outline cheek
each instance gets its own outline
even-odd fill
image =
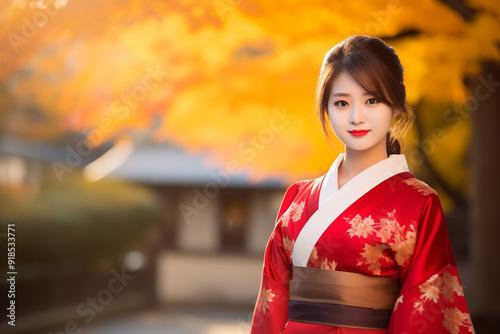
[[[339,124],[346,121],[347,118],[347,121],[349,117],[347,112],[336,110],[329,110],[328,116],[329,114],[330,121],[333,125],[333,123]]]
[[[387,115],[389,116],[386,116],[383,122],[383,124],[384,124],[389,127],[390,127],[392,120],[392,119],[391,115]]]
[[[391,126],[393,118],[392,113],[388,115],[386,122],[389,128]]]
[[[384,111],[378,113],[374,113],[371,120],[372,124],[376,124],[381,127],[390,127],[392,120],[392,114],[389,112],[384,110]]]
[[[342,127],[344,122],[342,120],[340,115],[330,114],[330,123],[333,129],[337,129],[340,127]]]

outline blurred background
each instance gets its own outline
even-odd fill
[[[373,0],[337,1],[185,0],[155,1],[0,0],[0,218],[2,333],[248,333],[254,303],[258,293],[263,254],[285,189],[294,181],[322,176],[343,147],[336,141],[329,148],[314,113],[314,90],[324,53],[351,34],[378,36],[396,49],[405,69],[408,100],[416,110],[417,120],[406,138],[405,152],[412,172],[438,191],[447,216],[447,222],[472,318],[478,333],[500,333],[500,129],[500,4],[494,0]],[[15,261],[9,264],[7,246],[8,232],[15,233]],[[10,311],[4,312],[15,298],[15,328],[8,324]],[[7,297],[12,288],[9,272],[15,272],[15,297]]]

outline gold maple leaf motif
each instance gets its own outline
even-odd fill
[[[266,309],[270,309],[269,305],[268,303],[272,302],[274,297],[276,296],[273,292],[272,294],[272,289],[268,289],[266,290],[263,286],[260,294],[259,305],[259,311],[260,309],[264,315],[266,311]]]

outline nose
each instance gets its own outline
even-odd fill
[[[355,104],[351,109],[349,120],[350,123],[355,125],[360,124],[365,122],[365,117],[364,113],[363,106],[359,105],[360,104]]]

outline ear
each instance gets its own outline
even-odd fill
[[[400,114],[401,111],[394,109],[393,109],[392,113],[392,117],[395,117]]]

